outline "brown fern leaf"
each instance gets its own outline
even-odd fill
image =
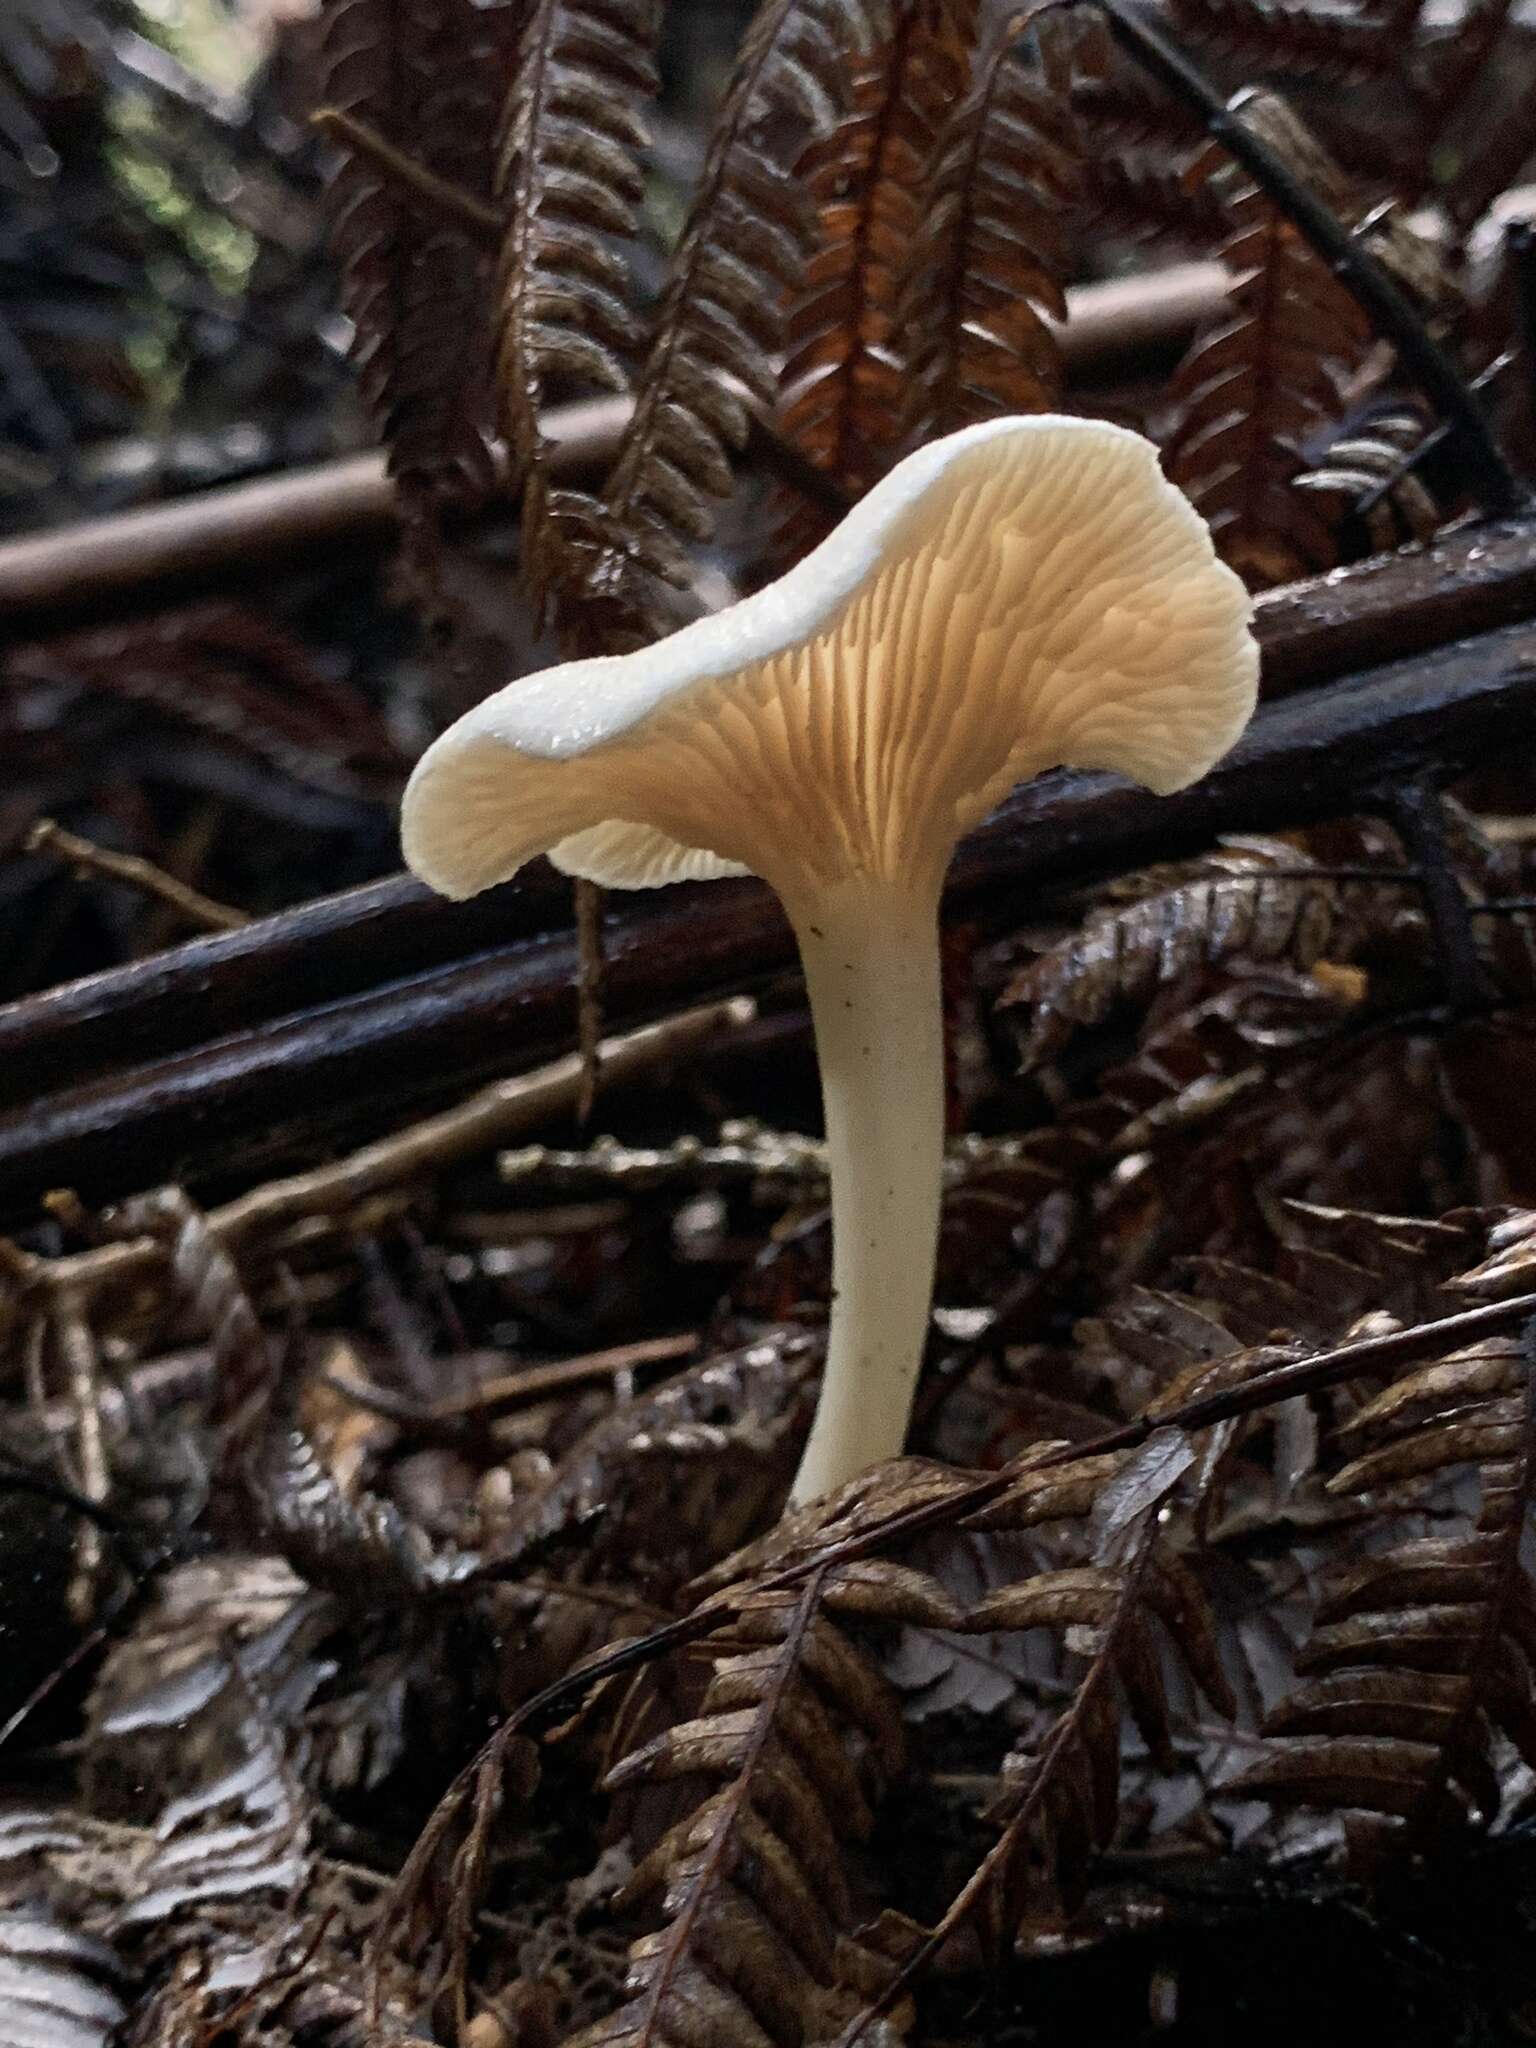
[[[1446,1289],[1458,1291],[1465,1261],[1482,1247],[1484,1218],[1479,1211],[1455,1211],[1438,1218],[1386,1214],[1291,1199],[1283,1203],[1284,1254],[1290,1268],[1324,1308],[1332,1298],[1335,1320],[1373,1305],[1408,1323],[1433,1319],[1447,1312]]]
[[[333,235],[341,260],[342,286],[364,397],[383,438],[407,514],[427,544],[436,515],[447,506],[482,502],[497,486],[491,370],[492,262],[473,231],[421,210],[360,153],[346,153],[335,178]],[[491,196],[500,110],[520,8],[508,0],[482,7],[472,0],[327,0],[321,27],[321,99],[362,121],[395,148],[459,189],[484,200]]]
[[[601,522],[596,502],[584,494],[550,487],[541,417],[553,387],[564,397],[595,389],[623,394],[630,388],[628,361],[638,343],[626,263],[614,244],[633,236],[643,185],[639,154],[646,137],[637,109],[656,88],[653,55],[659,20],[659,0],[533,0],[522,23],[500,142],[496,186],[507,220],[499,280],[498,379],[501,415],[522,495],[523,569],[537,599],[578,591],[590,566]],[[560,617],[564,641],[579,631],[578,617]]]
[[[1177,1413],[1185,1401],[1236,1388],[1260,1374],[1373,1331],[1434,1319],[1447,1313],[1444,1287],[1482,1237],[1475,1218],[1404,1218],[1291,1202],[1283,1204],[1284,1237],[1262,1269],[1207,1253],[1187,1262],[1196,1294],[1135,1286],[1079,1331],[1100,1371],[1132,1412]],[[1347,1415],[1367,1397],[1367,1388],[1345,1385],[1320,1406],[1227,1420],[1202,1435],[1203,1454],[1198,1505],[1202,1525],[1221,1513],[1238,1454],[1258,1438],[1277,1498],[1288,1497],[1316,1469],[1322,1416],[1336,1404]]]
[[[1184,1567],[1151,1563],[1154,1545],[1144,1539],[1134,1558],[1122,1567],[1063,1568],[990,1596],[967,1621],[971,1633],[1044,1628],[1085,1647],[1089,1661],[1074,1685],[1069,1705],[1037,1747],[1016,1752],[1004,1762],[1004,1794],[992,1817],[1002,1823],[995,1896],[1004,1909],[996,1931],[1002,1935],[1026,1910],[1060,1902],[1070,1908],[1082,1899],[1093,1852],[1109,1844],[1119,1816],[1119,1764],[1125,1708],[1156,1758],[1171,1759],[1168,1700],[1152,1620],[1167,1622],[1168,1638],[1188,1657],[1205,1659],[1218,1711],[1230,1715],[1236,1708],[1215,1650],[1215,1629],[1195,1582]]]
[[[838,120],[850,73],[876,38],[882,0],[766,0],[747,31],[713,134],[701,181],[668,271],[632,415],[601,493],[606,527],[604,546],[588,572],[588,601],[616,616],[616,632],[634,634],[636,621],[649,616],[651,581],[686,582],[689,545],[709,537],[716,503],[732,490],[731,452],[745,444],[752,404],[768,411],[774,402],[785,302],[799,281],[810,244],[811,220],[792,166],[809,137]]]
[[[1473,1300],[1497,1300],[1536,1290],[1536,1210],[1516,1209],[1489,1230],[1485,1256],[1481,1263],[1460,1274],[1455,1283],[1456,1293]]]
[[[697,1716],[670,1728],[619,1762],[606,1779],[610,1790],[703,1781],[713,1786],[642,1861],[624,1895],[631,1902],[661,1894],[664,1924],[632,1945],[626,2005],[575,2038],[581,2047],[692,2048],[701,2039],[794,2044],[817,2034],[816,2019],[836,1979],[838,1935],[850,1931],[853,1913],[845,1871],[846,1851],[872,1826],[872,1796],[901,1763],[902,1733],[898,1703],[883,1679],[824,1614],[825,1578],[817,1573],[798,1588],[735,1595],[735,1613],[717,1639],[712,1675]]]
[[[1195,344],[1173,375],[1180,422],[1165,453],[1165,469],[1208,519],[1219,551],[1253,586],[1262,587],[1332,564],[1337,553],[1327,522],[1289,487],[1306,464],[1304,449],[1344,411],[1346,377],[1363,361],[1370,335],[1360,310],[1276,207],[1251,186],[1230,203],[1237,228],[1221,254],[1233,276],[1229,291],[1234,316]],[[1199,174],[1208,176],[1217,167],[1218,153],[1207,151]]]
[[[1108,153],[1132,150],[1161,154],[1165,160],[1186,167],[1208,140],[1199,118],[1182,103],[1154,84],[1133,60],[1115,47],[1101,21],[1091,15],[1078,31],[1074,110],[1086,133],[1090,161]]]
[[[1321,8],[1294,0],[1172,0],[1172,17],[1185,35],[1255,69],[1307,74],[1346,83],[1397,75],[1403,63],[1404,43],[1401,30],[1389,33],[1387,21],[1367,13]]]
[[[1286,963],[1305,973],[1324,960],[1347,963],[1367,938],[1394,927],[1404,911],[1404,897],[1396,890],[1340,882],[1306,872],[1313,864],[1306,854],[1281,841],[1252,839],[1232,845],[1167,886],[1126,905],[1116,904],[1093,912],[1078,933],[1042,954],[1004,988],[999,1007],[1028,1006],[1032,1013],[1023,1058],[1027,1069],[1056,1057],[1077,1031],[1099,1025],[1123,1004],[1146,1004],[1159,987],[1226,962]]]
[[[1344,539],[1353,527],[1358,537],[1353,553],[1388,552],[1403,544],[1430,539],[1445,521],[1433,495],[1412,466],[1428,432],[1423,416],[1411,405],[1398,404],[1375,408],[1366,420],[1347,427],[1331,440],[1315,464],[1294,479],[1293,488],[1314,494],[1327,505],[1327,515]]]
[[[160,1239],[167,1249],[172,1286],[199,1327],[207,1332],[214,1357],[215,1412],[211,1418],[220,1434],[220,1478],[240,1483],[267,1429],[278,1384],[279,1361],[263,1330],[234,1255],[208,1225],[207,1217],[180,1186],[171,1185],[134,1198],[111,1213],[110,1222],[115,1232],[129,1237],[141,1233]]]
[[[1079,196],[1083,148],[1071,110],[1075,46],[1062,17],[1042,23],[1037,32],[1038,62],[1024,63],[1007,24],[984,54],[977,86],[956,108],[941,137],[926,191],[920,232],[910,250],[897,326],[910,379],[904,439],[917,443],[999,412],[1025,413],[1049,409],[1059,397],[1063,377],[1058,344],[1048,320],[1065,321],[1066,221]]]
[[[584,1570],[595,1575],[622,1565],[626,1575],[641,1571],[652,1585],[673,1583],[697,1569],[705,1556],[730,1550],[776,1515],[790,1479],[824,1347],[820,1339],[787,1324],[736,1351],[706,1358],[631,1401],[620,1404],[573,1443],[540,1490],[530,1495],[500,1533],[495,1567],[502,1576],[519,1557],[542,1552],[581,1532]]]
[[[1044,1629],[1062,1638],[1079,1665],[1067,1705],[1038,1744],[1015,1752],[1004,1767],[1005,1792],[994,1816],[1003,1826],[998,1842],[950,1907],[928,1947],[936,1947],[963,1919],[981,1911],[994,1940],[1012,1939],[1022,1913],[1049,1900],[1070,1903],[1081,1896],[1093,1851],[1109,1841],[1118,1817],[1122,1714],[1127,1708],[1152,1752],[1161,1758],[1169,1754],[1169,1710],[1161,1638],[1220,1714],[1231,1717],[1237,1709],[1218,1652],[1215,1625],[1202,1590],[1165,1537],[1164,1509],[1194,1464],[1197,1448],[1177,1430],[1163,1430],[1130,1456],[1092,1456],[1022,1472],[1018,1483],[977,1517],[974,1527],[1032,1530],[1063,1517],[1087,1527],[1087,1562],[1043,1571],[986,1595],[961,1624],[971,1634]]]
[[[1406,1373],[1362,1409],[1347,1430],[1370,1445],[1330,1482],[1331,1492],[1398,1495],[1410,1482],[1432,1482],[1468,1463],[1477,1467],[1482,1499],[1474,1527],[1463,1536],[1414,1538],[1335,1573],[1319,1606],[1313,1632],[1297,1662],[1304,1681],[1267,1719],[1270,1750],[1232,1788],[1279,1803],[1348,1811],[1352,1846],[1367,1856],[1421,1846],[1438,1831],[1491,1825],[1502,1803],[1494,1744],[1502,1734],[1529,1764],[1536,1764],[1536,1591],[1521,1557],[1521,1541],[1536,1482],[1536,1406],[1532,1397],[1532,1330],[1521,1338],[1488,1340]]]
[[[768,1532],[698,1575],[688,1590],[700,1600],[726,1595],[730,1589],[792,1568],[804,1572],[825,1564],[831,1573],[824,1604],[853,1606],[856,1597],[847,1590],[864,1582],[832,1561],[838,1549],[915,1512],[930,1512],[967,1493],[972,1474],[918,1457],[902,1457],[863,1473],[832,1494],[786,1511]],[[901,1618],[951,1626],[958,1613],[925,1578],[911,1608]]]
[[[890,32],[854,70],[850,102],[837,126],[815,141],[798,166],[817,211],[817,246],[804,292],[790,312],[780,425],[788,440],[851,497],[865,491],[882,474],[906,430],[908,410],[906,348],[899,329],[912,252],[924,232],[927,195],[956,104],[968,95],[981,10],[979,0],[894,0]],[[819,539],[829,523],[824,512],[796,506],[785,527],[781,545],[793,557]]]
[[[326,678],[304,648],[273,623],[244,606],[210,601],[32,643],[14,643],[7,651],[4,678],[7,684],[53,683],[84,694],[122,698],[180,729],[211,739],[231,752],[254,757],[300,785],[350,797],[396,802],[409,763],[379,717],[360,695]]]
[[[1050,1524],[1086,1525],[1089,1562],[1046,1570],[991,1592],[960,1624],[969,1633],[1036,1628],[1096,1631],[1105,1627],[1128,1595],[1138,1611],[1123,1624],[1136,1641],[1122,1645],[1120,1678],[1133,1713],[1154,1749],[1166,1747],[1166,1688],[1148,1626],[1156,1621],[1212,1706],[1224,1714],[1234,1711],[1231,1689],[1221,1665],[1215,1622],[1198,1582],[1157,1518],[1195,1468],[1196,1445],[1178,1430],[1164,1429],[1133,1453],[1091,1454],[1054,1463],[1038,1462],[1060,1446],[1040,1447],[1007,1491],[967,1520],[966,1526],[997,1532],[1035,1530]]]
[[[262,1327],[235,1258],[182,1188],[172,1186],[123,1204],[112,1217],[119,1231],[159,1236],[167,1244],[173,1284],[197,1322],[208,1330],[214,1357],[215,1421],[220,1437],[219,1492],[214,1512],[233,1517],[233,1526],[246,1540],[257,1531],[308,1581],[362,1601],[392,1603],[462,1579],[476,1561],[451,1549],[439,1551],[387,1501],[367,1493],[345,1496],[295,1418],[279,1414],[280,1359]]]
[[[311,1865],[312,1809],[296,1768],[304,1743],[291,1737],[279,1719],[297,1719],[326,1673],[316,1661],[303,1662],[280,1686],[261,1685],[236,1652],[231,1652],[231,1762],[167,1806],[159,1819],[156,1844],[136,1874],[133,1890],[119,1916],[118,1925],[153,1927],[215,1901],[245,1898],[270,1890],[289,1896],[304,1882]]]
[[[1084,234],[1111,234],[1147,241],[1158,239],[1203,251],[1226,237],[1229,225],[1221,203],[1208,182],[1192,187],[1176,164],[1170,163],[1165,151],[1149,148],[1093,149],[1079,166]]]

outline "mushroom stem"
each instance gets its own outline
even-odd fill
[[[937,916],[938,884],[916,886],[858,880],[821,894],[812,907],[791,909],[803,960],[823,1088],[833,1222],[833,1301],[828,1353],[817,1412],[792,1492],[796,1504],[819,1497],[903,1449],[930,1314],[941,1200],[944,1134],[943,1037]]]

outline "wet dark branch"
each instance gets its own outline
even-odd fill
[[[1494,436],[1478,396],[1446,351],[1434,340],[1416,309],[1368,248],[1241,118],[1162,30],[1117,0],[1090,0],[1103,13],[1112,34],[1134,60],[1198,117],[1209,134],[1241,165],[1296,228],[1365,311],[1379,335],[1393,344],[1403,367],[1450,425],[1472,489],[1488,513],[1509,516],[1530,502],[1530,489],[1519,480]]]
[[[55,991],[0,1013],[0,1080],[13,1106],[0,1120],[0,1203],[14,1216],[55,1186],[75,1186],[90,1203],[177,1174],[246,1171],[416,1106],[453,1097],[486,1075],[527,1066],[574,1043],[576,946],[566,888],[545,871],[475,906],[438,905],[409,883],[387,884],[277,920],[154,958],[127,975]],[[1160,799],[1109,775],[1049,774],[1020,791],[960,847],[951,879],[950,912],[973,916],[996,904],[1014,916],[1035,892],[1202,850],[1224,831],[1279,829],[1345,811],[1388,786],[1458,774],[1500,753],[1536,716],[1536,623],[1496,631],[1265,706],[1232,756],[1194,788]],[[775,899],[760,884],[704,884],[611,900],[605,1011],[613,1029],[758,982],[793,962],[792,936]],[[92,1059],[125,1058],[132,1022],[146,1045],[152,1020],[185,1031],[184,1008],[223,963],[287,1013],[151,1056],[82,1084],[63,1084]],[[337,985],[336,950],[355,943],[374,979],[349,955],[350,987]],[[41,1098],[19,1078],[28,1066],[52,1074]]]
[[[445,903],[404,875],[314,902],[0,1008],[0,1108],[18,1108],[36,1095],[184,1050],[331,1002],[339,1002],[537,935],[568,931],[571,919],[571,885],[538,864],[512,885],[462,904]],[[1268,593],[1256,607],[1266,694],[1273,696],[1403,659],[1536,614],[1536,527],[1524,521],[1486,526]]]

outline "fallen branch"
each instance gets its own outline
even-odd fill
[[[699,1335],[693,1331],[630,1342],[572,1358],[535,1365],[483,1382],[468,1393],[435,1403],[419,1403],[403,1395],[330,1372],[325,1375],[326,1384],[357,1405],[393,1421],[428,1430],[452,1440],[462,1436],[467,1425],[481,1428],[515,1411],[518,1407],[593,1381],[609,1380],[647,1366],[677,1363],[699,1350]]]
[[[125,884],[169,906],[184,920],[203,930],[230,930],[242,928],[251,921],[247,914],[210,898],[143,857],[105,848],[64,828],[53,818],[38,819],[27,835],[23,850],[29,854],[53,853],[68,864],[79,877],[99,876]]]
[[[384,1118],[508,1064],[539,1059],[574,1042],[576,943],[569,926],[510,940],[361,991],[87,1084],[63,1087],[0,1118],[0,1201],[14,1215],[57,1186],[74,1186],[91,1204],[160,1179],[242,1169],[306,1148],[365,1117]],[[1451,777],[1496,756],[1527,730],[1536,708],[1536,625],[1527,622],[1266,706],[1229,759],[1195,787],[1162,799],[1108,775],[1050,774],[1024,787],[959,849],[947,903],[952,914],[1000,901],[1015,911],[1045,886],[1083,881],[1199,850],[1224,831],[1277,829],[1371,805],[1374,793],[1419,776]],[[776,900],[760,883],[701,884],[612,900],[606,936],[605,1011],[614,1022],[632,1023],[757,982],[793,963],[791,934]],[[53,1023],[52,1057],[60,1059],[59,1020],[76,998],[67,989],[12,1008]],[[453,923],[448,907],[414,904],[429,931]],[[204,949],[250,941],[250,931],[199,943]],[[146,967],[174,982],[176,955]],[[527,897],[511,890],[506,905],[527,912]],[[0,1029],[0,1075],[10,1071]]]
[[[381,544],[396,530],[395,498],[382,453],[366,452],[194,493],[0,544],[0,621],[58,622],[62,617],[140,602],[213,576],[233,577],[324,549],[355,543]],[[626,401],[602,400],[556,409],[545,420],[554,475],[581,477],[609,460],[628,412]]]
[[[303,1218],[349,1211],[376,1193],[411,1184],[574,1108],[584,1069],[580,1054],[571,1054],[535,1071],[495,1082],[455,1106],[313,1170],[266,1183],[208,1213],[207,1226],[225,1247],[234,1249]],[[10,1248],[5,1262],[9,1278],[23,1296],[36,1295],[84,1308],[112,1287],[139,1281],[165,1261],[166,1243],[146,1236],[123,1239],[66,1257],[47,1259]],[[667,1061],[691,1054],[721,1034],[751,1021],[752,1004],[735,1000],[703,1006],[606,1042],[599,1047],[599,1071],[604,1082],[622,1082]]]
[[[47,623],[135,603],[214,577],[232,578],[320,548],[383,543],[395,529],[395,506],[383,454],[370,452],[225,486],[0,544],[0,621]],[[1201,262],[1175,266],[1142,278],[1076,287],[1069,294],[1069,320],[1059,336],[1068,371],[1094,381],[1133,361],[1181,348],[1222,305],[1227,276],[1221,263]],[[628,400],[612,399],[554,409],[543,422],[552,445],[551,474],[559,479],[589,477],[611,461],[628,414]]]
[[[404,875],[320,899],[225,936],[211,937],[0,1007],[0,1106],[18,1107],[47,1090],[78,1087],[98,1075],[173,1054],[327,1002],[336,1002],[521,939],[569,931],[571,885],[538,863],[512,885],[462,904],[447,904]],[[1265,689],[1270,696],[1400,659],[1536,614],[1536,525],[1514,522],[1477,528],[1273,592],[1258,602],[1258,631],[1264,650]]]

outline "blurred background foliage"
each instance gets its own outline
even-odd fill
[[[0,15],[0,528],[15,531],[313,459],[370,439],[355,400],[321,202],[328,147],[310,130],[312,11],[306,0],[10,0]],[[747,11],[743,0],[696,3],[671,10],[646,216],[654,252],[675,232],[695,166],[701,117],[718,90]]]

